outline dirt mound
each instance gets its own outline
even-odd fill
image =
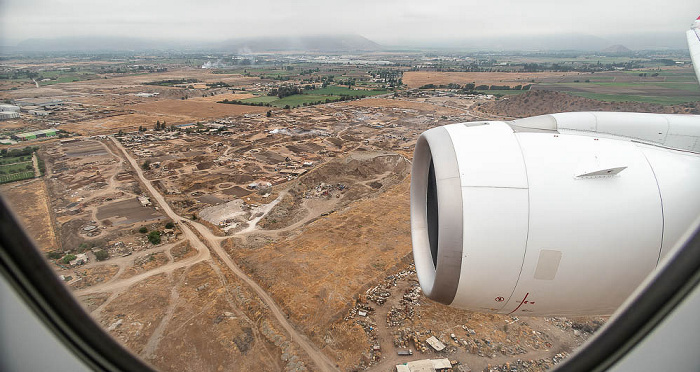
[[[638,102],[607,102],[590,99],[559,92],[539,90],[532,90],[523,94],[503,98],[476,106],[474,110],[489,114],[516,118],[563,112],[586,111],[646,112],[653,113],[682,114],[700,114],[700,103],[690,103],[666,106],[662,105]]]
[[[402,179],[408,171],[410,165],[407,160],[398,154],[364,153],[354,153],[344,158],[328,163],[300,178],[299,182],[304,186],[311,187],[321,182],[330,183],[346,182],[350,183],[373,180],[378,177],[382,178],[391,176],[391,174],[399,175]]]
[[[303,206],[313,200],[327,201],[324,203],[315,203],[317,214],[325,213],[334,208],[338,209],[343,206],[397,184],[409,173],[410,163],[401,155],[389,153],[352,153],[347,157],[329,162],[299,178],[295,185],[290,189],[288,194],[257,225],[265,229],[280,229],[291,225],[309,215],[309,210]]]

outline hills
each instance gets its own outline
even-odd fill
[[[127,37],[94,36],[47,38],[38,38],[28,39],[11,48],[4,48],[8,51],[37,52],[65,52],[69,51],[84,52],[106,52],[162,50],[203,51],[216,51],[253,53],[287,51],[314,52],[340,52],[373,51],[382,50],[381,46],[373,41],[359,35],[312,35],[308,36],[253,37],[247,38],[234,38],[219,42],[209,42],[157,40]]]

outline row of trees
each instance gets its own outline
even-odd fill
[[[504,85],[487,85],[483,84],[478,86],[474,83],[470,83],[463,85],[464,86],[454,83],[450,83],[446,85],[443,84],[439,85],[433,84],[425,84],[418,89],[446,89],[461,90],[465,92],[472,92],[476,90],[529,90],[533,84],[512,86]]]
[[[0,157],[19,157],[28,156],[33,155],[31,154],[39,148],[36,146],[28,146],[22,149],[1,149],[0,152]]]

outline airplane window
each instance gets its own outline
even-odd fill
[[[512,10],[442,1],[429,6],[414,1],[349,7],[318,2],[236,4],[211,2],[195,6],[160,2],[118,7],[79,1],[71,6],[38,1],[5,1],[0,8],[0,193],[57,278],[95,323],[135,355],[157,370],[384,371],[388,370],[543,371],[556,367],[605,325],[610,316],[671,251],[700,213],[699,133],[700,91],[692,61],[700,49],[695,26],[687,33],[690,49],[677,35],[687,27],[689,11],[678,6],[630,19],[622,5],[603,16],[595,6],[512,5]],[[575,10],[581,23],[572,33],[570,14]],[[621,25],[637,32],[633,37],[619,34]]]

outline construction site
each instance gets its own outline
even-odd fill
[[[263,97],[282,82],[246,72],[218,74],[208,69],[157,65],[152,73],[132,74],[101,73],[100,78],[44,85],[16,81],[2,81],[0,97],[23,107],[51,112],[48,116],[29,114],[27,109],[0,124],[1,134],[9,140],[18,133],[52,129],[50,137],[29,138],[46,169],[24,180],[0,185],[0,191],[61,278],[98,324],[133,352],[160,370],[387,371],[412,361],[446,359],[450,362],[437,370],[472,371],[545,371],[561,361],[603,325],[607,318],[546,318],[491,315],[454,309],[424,298],[418,284],[411,254],[409,199],[410,171],[415,142],[421,132],[442,124],[523,116],[534,110],[553,111],[582,107],[629,110],[637,103],[611,105],[580,97],[562,100],[559,92],[530,91],[504,100],[489,94],[465,94],[447,89],[416,89],[430,82],[442,83],[451,77],[437,73],[414,75],[408,86],[368,97],[288,108],[219,102]],[[694,110],[689,105],[663,106],[670,113]],[[512,84],[540,77],[533,74],[510,78]],[[345,76],[373,78],[358,67]],[[6,68],[27,69],[16,61],[4,61]],[[2,148],[19,148],[27,143],[7,143]],[[44,68],[56,68],[58,62],[49,60]],[[480,78],[465,74],[458,82]]]

